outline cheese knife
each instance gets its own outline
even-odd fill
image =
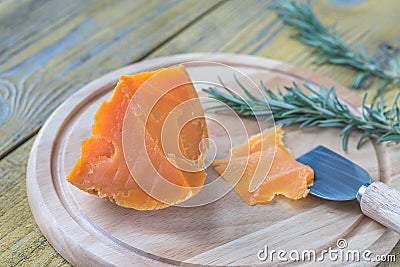
[[[300,162],[311,167],[314,171],[314,184],[309,188],[311,194],[324,199],[338,201],[344,201],[357,199],[360,204],[361,210],[363,214],[369,217],[387,227],[399,233],[400,233],[400,192],[381,182],[372,182],[372,178],[368,172],[353,162],[323,146],[318,146],[296,159]]]

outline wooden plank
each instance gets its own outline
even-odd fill
[[[35,133],[48,116],[67,96],[96,77],[120,66],[139,60],[201,16],[210,9],[217,5],[220,1],[178,1],[174,0],[166,1],[159,0],[151,1],[69,1],[67,6],[64,1],[28,1],[24,2],[14,1],[1,3],[0,37],[0,159],[21,142]]]
[[[289,37],[294,32],[291,28],[284,25],[276,19],[276,14],[267,8],[271,1],[254,1],[250,6],[247,2],[234,0],[229,2],[201,19],[149,56],[154,57],[176,53],[199,52],[219,52],[251,54],[275,59],[294,64],[314,71],[330,78],[346,86],[350,86],[357,72],[346,67],[330,65],[317,65],[312,63],[315,58],[313,54],[314,50]],[[331,25],[336,23],[338,32],[346,43],[357,41],[365,48],[368,54],[372,56],[383,42],[389,42],[396,48],[400,48],[400,28],[391,27],[387,25],[397,25],[400,8],[400,2],[387,0],[377,1],[355,1],[351,6],[345,3],[349,1],[337,1],[323,0],[311,2],[313,10],[324,25]],[[389,99],[399,90],[392,90],[386,94]],[[372,97],[375,86],[373,86],[369,91]],[[361,90],[357,94],[361,94],[365,91]]]
[[[27,161],[34,139],[32,138],[13,152],[0,162],[0,222],[0,244],[0,266],[13,266],[17,265],[42,266],[67,266],[69,265],[52,247],[46,240],[38,228],[31,214],[26,194],[25,177]]]

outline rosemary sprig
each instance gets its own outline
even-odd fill
[[[340,134],[342,138],[342,148],[346,152],[350,134],[356,130],[362,133],[357,144],[357,150],[367,137],[372,137],[377,142],[400,142],[400,112],[398,101],[400,98],[400,92],[396,97],[391,108],[387,109],[384,105],[383,96],[376,105],[367,106],[366,101],[366,94],[364,95],[361,110],[361,115],[354,114],[347,105],[340,102],[333,86],[328,91],[322,84],[317,91],[311,84],[303,84],[308,90],[309,95],[302,91],[296,83],[293,83],[293,87],[285,87],[285,92],[278,90],[277,94],[268,89],[261,80],[261,87],[267,97],[257,97],[250,93],[236,78],[236,81],[244,92],[246,96],[243,98],[230,89],[223,85],[225,92],[221,92],[215,87],[210,87],[202,90],[210,95],[210,97],[220,101],[226,105],[211,107],[215,109],[228,106],[238,113],[241,117],[246,117],[267,116],[267,119],[274,119],[276,123],[286,126],[298,123],[300,128],[317,126],[320,127],[335,127],[342,128]]]
[[[381,79],[375,99],[387,86],[393,82],[397,82],[398,87],[400,83],[399,64],[397,57],[397,52],[390,46],[386,45],[380,46],[379,56],[374,58],[369,57],[364,49],[359,43],[355,42],[349,45],[345,44],[341,38],[336,32],[334,27],[324,27],[312,11],[309,3],[290,0],[281,0],[276,2],[270,9],[274,10],[285,23],[292,26],[295,30],[294,38],[309,46],[317,48],[317,57],[316,62],[328,63],[340,65],[346,65],[354,68],[360,71],[356,77],[352,85],[353,88],[361,88],[366,81],[376,76]]]

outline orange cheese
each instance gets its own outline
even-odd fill
[[[202,107],[189,76],[183,66],[179,66],[171,68],[131,75],[122,75],[110,100],[103,102],[96,113],[92,130],[93,135],[82,143],[81,154],[76,164],[66,178],[70,183],[85,191],[113,201],[118,205],[139,210],[153,210],[167,207],[185,200],[196,194],[205,181],[206,173],[202,169],[187,170],[176,165],[168,158],[176,155],[171,152],[165,152],[163,141],[168,143],[170,139],[177,144],[179,149],[172,151],[180,154],[190,164],[198,166],[202,164],[201,152],[199,146],[202,139],[207,138],[207,130]],[[163,127],[169,129],[178,127],[176,120],[188,119],[188,114],[197,116],[183,125],[174,137],[167,130],[163,135]],[[174,125],[165,127],[168,115],[173,113],[177,115],[171,120]],[[133,112],[129,102],[134,98],[136,107],[143,110],[139,112]],[[163,198],[157,198],[157,192],[162,192]],[[189,105],[181,106],[185,101],[189,101]],[[136,173],[141,177],[133,177]],[[124,133],[127,137],[123,141]],[[132,124],[133,128],[126,127]],[[174,190],[175,185],[179,190]],[[171,186],[165,187],[166,183]]]
[[[307,196],[309,191],[308,187],[312,185],[314,177],[313,170],[308,166],[302,164],[296,161],[288,149],[283,145],[282,141],[283,131],[280,126],[252,137],[245,143],[231,149],[231,159],[214,161],[215,170],[219,174],[229,183],[233,186],[235,190],[245,202],[249,205],[271,201],[275,195],[283,195],[291,199],[298,199]],[[264,180],[261,185],[252,192],[249,189],[253,177],[263,175]]]

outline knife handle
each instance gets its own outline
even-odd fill
[[[374,182],[366,188],[361,197],[360,202],[361,209],[364,214],[385,226],[399,233],[400,233],[400,192],[385,184],[381,182]]]

